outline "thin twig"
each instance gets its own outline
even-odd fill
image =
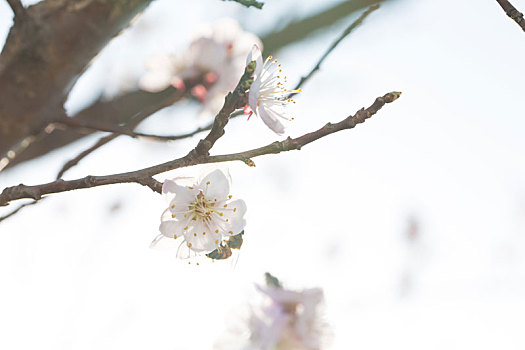
[[[317,63],[307,75],[302,77],[297,85],[294,89],[295,90],[299,89],[304,83],[310,79],[315,72],[319,70],[322,63],[328,56],[339,44],[342,40],[352,32],[355,28],[359,26],[368,15],[379,8],[380,6],[379,4],[375,4],[370,7],[356,20],[348,27],[345,30],[330,46],[321,57]],[[287,97],[292,97],[298,93],[292,93]]]
[[[148,117],[159,110],[172,104],[174,100],[180,99],[180,96],[170,96],[160,103],[158,105],[152,106],[139,113],[128,122],[125,126],[120,129],[121,133],[115,133],[101,138],[92,146],[83,151],[67,162],[66,162],[57,175],[57,179],[61,178],[64,174],[67,171],[78,164],[83,159],[101,147],[122,135],[126,132],[126,136],[141,122]],[[64,118],[60,119],[64,121]]]
[[[22,205],[17,208],[11,212],[1,217],[0,218],[0,222],[4,221],[5,220],[19,212],[22,209],[29,206],[30,206],[40,202],[36,200],[29,202]]]
[[[253,0],[221,0],[224,1],[233,1],[238,3],[247,7],[251,7],[252,6],[257,8],[261,10],[264,5],[264,3]]]
[[[289,138],[283,141],[273,143],[263,147],[239,153],[224,155],[210,156],[206,153],[191,152],[187,155],[178,159],[139,170],[117,174],[101,176],[89,176],[79,179],[69,181],[59,180],[44,184],[32,186],[21,185],[5,188],[0,195],[0,206],[5,206],[11,201],[24,198],[41,199],[44,195],[111,184],[124,183],[137,183],[149,187],[156,192],[161,193],[162,184],[152,176],[175,169],[200,164],[223,162],[238,160],[250,164],[251,158],[268,154],[275,154],[292,150],[299,150],[304,146],[323,137],[339,131],[352,128],[374,115],[387,103],[395,101],[402,94],[398,92],[392,92],[377,98],[371,106],[365,109],[361,109],[354,115],[334,124],[329,123],[318,130],[293,139]],[[214,132],[213,128],[210,134]]]
[[[91,131],[109,132],[117,135],[118,136],[124,135],[134,138],[144,138],[157,141],[174,141],[186,138],[191,137],[201,132],[210,130],[213,124],[214,123],[209,123],[208,125],[198,128],[193,131],[184,134],[176,135],[162,135],[130,131],[129,128],[98,123],[93,123],[70,118],[67,118],[56,123],[73,128],[78,128],[87,129]]]
[[[84,158],[96,150],[114,139],[120,135],[117,134],[113,134],[101,138],[92,146],[88,148],[64,164],[58,173],[55,179],[60,179],[68,170],[75,166]]]
[[[16,19],[20,19],[25,17],[26,15],[26,11],[20,0],[7,0],[7,2],[11,8],[14,14],[15,18]]]
[[[525,20],[522,13],[517,10],[509,1],[505,0],[496,0],[508,16],[512,19],[521,27],[524,32],[525,30]]]

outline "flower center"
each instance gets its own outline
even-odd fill
[[[197,196],[195,201],[189,205],[189,210],[193,217],[193,220],[200,219],[204,221],[208,221],[212,213],[217,211],[213,208],[215,203],[207,200],[203,193],[202,194],[202,190]]]

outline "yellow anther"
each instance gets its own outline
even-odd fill
[[[190,247],[192,247],[192,243],[188,243],[188,247],[192,248]]]
[[[193,189],[195,188],[191,186],[189,187],[188,188],[192,190]]]
[[[189,227],[187,226],[183,228],[185,229],[183,230],[187,230]]]
[[[225,209],[227,206],[227,204],[225,204],[224,207]]]
[[[234,207],[233,212],[236,212],[237,208],[235,208]]]
[[[229,222],[229,219],[226,219],[226,222]]]
[[[171,207],[173,210],[175,207],[174,203]]]
[[[215,229],[215,233],[219,233],[219,232],[218,228],[216,231]]]
[[[274,57],[270,55],[270,56],[267,58],[271,60],[271,59]]]
[[[198,236],[197,235],[197,233],[194,233],[194,237]]]
[[[187,218],[187,214],[184,214],[184,218]]]
[[[177,216],[174,214],[171,215],[173,219],[174,218]]]
[[[219,213],[220,216],[224,216],[223,215],[222,211],[221,213]]]
[[[202,235],[206,235],[206,232],[203,232]]]
[[[210,181],[206,181],[208,182],[205,184],[210,185]]]
[[[232,195],[229,195],[228,198],[231,199],[232,197]]]
[[[178,237],[175,233],[174,238],[175,239],[179,238]]]
[[[215,244],[218,244],[220,242],[217,240],[215,240]]]
[[[229,234],[233,234],[233,231],[229,231]]]

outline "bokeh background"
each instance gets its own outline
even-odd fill
[[[159,217],[166,204],[160,196],[138,185],[117,185],[57,194],[0,224],[0,349],[208,349],[256,292],[253,283],[262,283],[265,270],[275,274],[290,288],[322,287],[325,293],[326,319],[332,326],[331,349],[525,349],[525,137],[523,66],[525,59],[525,35],[494,1],[388,0],[337,47],[296,98],[289,135],[298,136],[370,105],[376,97],[391,91],[403,91],[402,97],[353,130],[337,133],[297,151],[255,158],[256,169],[240,163],[228,164],[233,180],[233,194],[248,203],[245,243],[236,261],[196,267],[175,259],[175,250],[152,250],[148,246],[158,233]],[[338,1],[267,0],[262,12],[219,0],[183,1],[156,0],[132,26],[108,45],[78,82],[65,107],[72,114],[103,94],[110,96],[133,87],[144,72],[143,62],[150,54],[183,51],[198,24],[227,16],[237,19],[246,30],[262,35],[282,28],[289,20],[306,17],[335,5]],[[186,154],[202,135],[171,144],[122,137],[90,156],[67,174],[66,178],[113,173],[145,167]],[[277,52],[292,85],[308,72],[329,45],[360,13],[354,13]],[[51,181],[64,162],[95,142],[103,133],[90,136],[61,150],[0,173],[0,188],[20,183],[33,184]],[[213,149],[217,153],[239,151],[263,145],[279,139],[256,118],[237,118],[229,123],[226,136]],[[199,106],[188,102],[161,111],[141,125],[142,132],[173,134],[194,129]],[[3,0],[0,4],[0,42],[4,41],[12,22],[10,9]],[[158,179],[201,172],[200,167],[162,174]],[[513,0],[515,7],[525,11],[524,0]]]

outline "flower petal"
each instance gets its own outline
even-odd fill
[[[254,75],[258,77],[261,72],[263,67],[263,63],[261,51],[257,45],[253,45],[252,49],[248,56],[246,61],[246,65],[247,65],[252,61],[256,60],[256,66],[254,74]]]
[[[181,221],[171,220],[164,220],[166,221],[162,221],[159,227],[160,232],[165,236],[171,238],[176,238],[181,237],[184,233],[184,231],[185,223]]]
[[[208,200],[212,201],[216,199],[221,200],[225,199],[228,195],[230,190],[230,182],[228,178],[222,170],[216,169],[204,177],[199,184],[198,188],[203,190],[205,196]]]
[[[206,223],[200,220],[198,220],[195,225],[188,230],[185,234],[185,239],[188,243],[188,247],[192,250],[198,252],[207,251],[211,251],[217,248],[221,241],[222,236],[213,230],[214,227],[211,227]]]
[[[240,233],[244,228],[246,224],[246,220],[243,218],[246,212],[247,208],[244,200],[238,199],[227,204],[227,208],[223,212],[223,218],[227,224],[227,230],[223,233],[226,235],[235,235]]]
[[[248,96],[248,101],[251,109],[255,112],[257,109],[258,100],[260,92],[261,83],[261,79],[256,79],[252,84],[249,91]]]
[[[256,113],[270,129],[279,135],[283,135],[285,127],[284,126],[278,118],[278,117],[261,106],[261,107],[257,108],[257,112]]]

